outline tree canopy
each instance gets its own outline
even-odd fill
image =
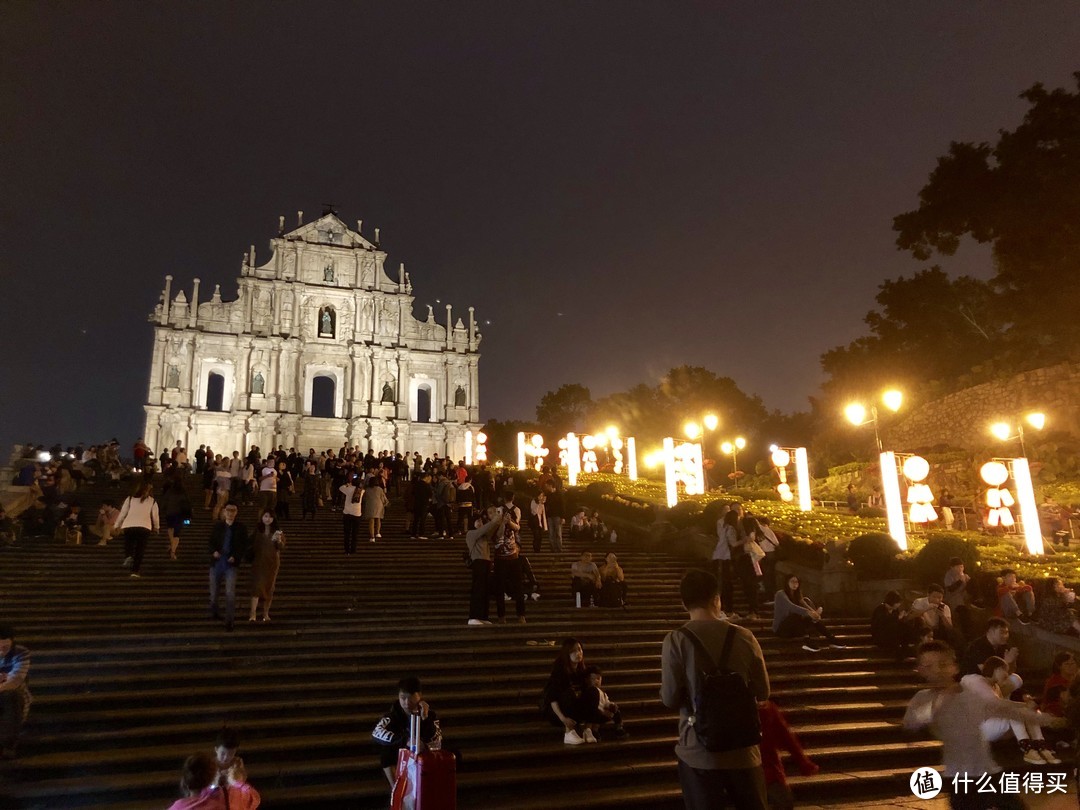
[[[992,246],[996,272],[991,283],[1000,296],[1001,310],[1009,324],[1006,347],[1016,362],[1030,366],[1073,356],[1080,342],[1080,286],[1074,282],[1080,273],[1080,93],[1035,85],[1020,95],[1030,106],[1021,124],[1011,131],[1002,130],[996,143],[952,143],[919,193],[919,207],[894,218],[898,246],[920,260],[955,254],[964,236]],[[1075,77],[1080,88],[1080,72]]]

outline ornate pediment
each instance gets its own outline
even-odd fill
[[[314,244],[371,250],[376,249],[376,245],[363,237],[358,231],[351,229],[335,214],[329,213],[312,222],[306,223],[283,235],[285,240],[298,240]]]

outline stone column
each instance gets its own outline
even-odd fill
[[[195,370],[198,345],[197,338],[192,337],[189,344],[185,339],[184,348],[184,353],[187,363],[186,386],[181,392],[181,402],[192,408],[199,409],[203,404],[195,401],[195,396],[196,392],[194,387],[195,377]]]
[[[478,362],[477,358],[473,357],[469,361],[469,367],[470,377],[468,403],[469,401],[469,421],[474,422],[479,421],[478,369]]]
[[[448,350],[452,349],[453,331],[452,312],[452,308],[450,304],[446,304],[446,339],[445,343],[447,351]]]
[[[271,404],[274,410],[278,409],[282,387],[280,376],[281,365],[280,360],[280,339],[274,338],[271,343],[270,354],[270,369],[269,378],[267,381],[267,396],[268,404]]]
[[[193,292],[189,317],[188,327],[194,329],[197,324],[199,297],[200,278],[193,278]]]
[[[241,348],[241,361],[239,365],[239,372],[243,376],[235,381],[235,394],[237,406],[237,410],[246,410],[250,409],[251,371],[252,340],[248,340]]]
[[[160,324],[165,325],[169,324],[169,318],[171,302],[171,287],[173,275],[166,275],[165,279],[164,298],[162,308]]]

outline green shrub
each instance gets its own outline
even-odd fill
[[[964,561],[966,572],[971,576],[975,576],[980,558],[979,548],[956,533],[936,532],[928,535],[926,544],[921,548],[914,558],[912,575],[920,588],[932,583],[941,583],[948,568],[948,560],[953,557],[958,557]]]
[[[616,492],[616,485],[611,482],[601,481],[588,484],[585,491],[587,496],[594,498],[598,498],[604,495],[614,495]]]
[[[701,528],[709,533],[715,533],[716,529],[717,523],[724,515],[728,510],[728,503],[724,501],[712,501],[706,505],[701,514],[700,519]]]
[[[780,543],[778,551],[778,559],[818,569],[823,568],[827,555],[824,543],[794,537],[788,533],[774,529]]]
[[[851,540],[847,549],[847,556],[854,566],[857,578],[863,580],[887,579],[896,576],[897,569],[896,560],[899,552],[895,541],[887,534],[874,532],[858,536]]]
[[[685,529],[690,527],[699,522],[702,511],[701,505],[693,501],[682,501],[667,511],[667,520],[674,526],[679,529]]]

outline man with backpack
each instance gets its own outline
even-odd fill
[[[766,789],[759,746],[760,732],[756,702],[768,699],[771,690],[762,652],[754,635],[748,629],[723,621],[717,579],[706,571],[692,569],[681,579],[680,596],[691,620],[666,636],[663,642],[661,700],[668,708],[680,710],[679,736],[675,751],[686,810],[707,810],[731,805],[740,810],[766,810]]]

